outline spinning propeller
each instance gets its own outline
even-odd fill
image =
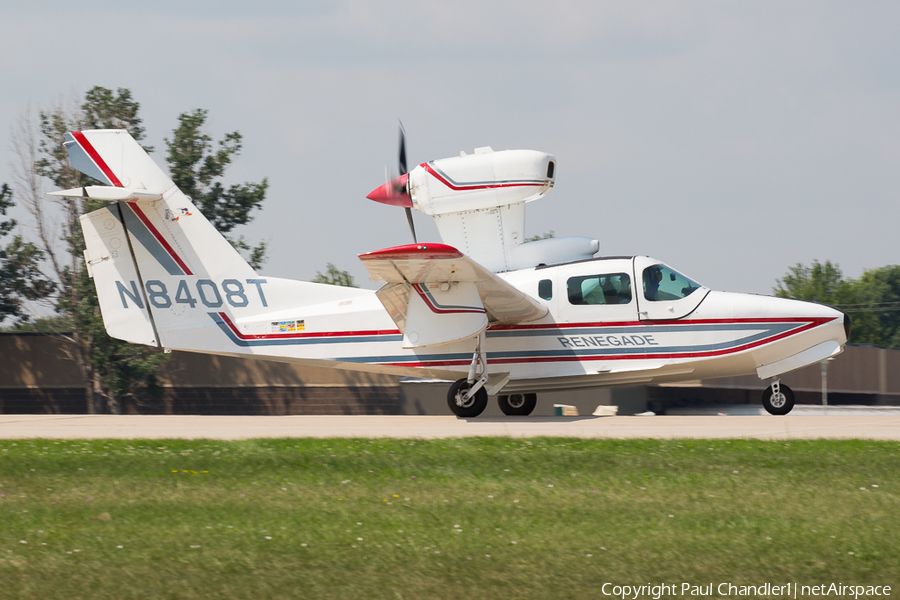
[[[401,121],[400,126],[399,149],[398,164],[400,175],[379,187],[366,196],[369,199],[389,205],[404,207],[414,243],[417,243],[412,211],[412,201],[408,189],[408,176],[405,143],[405,132]]]

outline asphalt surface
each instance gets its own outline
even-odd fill
[[[483,436],[533,437],[546,436],[589,438],[671,438],[836,439],[900,440],[900,414],[830,415],[748,416],[726,416],[520,417],[461,419],[451,416],[236,416],[0,415],[0,439],[54,438],[61,439],[166,439],[235,439],[297,437],[420,438],[424,439]]]

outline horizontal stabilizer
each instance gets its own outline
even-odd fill
[[[99,186],[87,186],[83,187],[54,192],[49,192],[48,195],[75,198],[94,199],[108,201],[154,201],[163,199],[163,194],[121,187]]]

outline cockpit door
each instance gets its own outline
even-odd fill
[[[640,320],[667,320],[683,318],[693,312],[709,292],[709,289],[695,282],[661,262],[647,256],[638,256],[633,258],[634,268],[635,294],[638,305],[638,315]]]
[[[569,323],[601,323],[634,322],[636,318],[637,306],[634,296],[635,285],[632,277],[633,273],[632,258],[615,258],[586,261],[556,267],[558,286],[558,320]]]

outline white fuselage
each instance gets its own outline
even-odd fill
[[[595,276],[615,275],[619,284],[624,273],[631,282],[641,282],[641,270],[658,262],[646,257],[596,259],[556,266],[509,272],[500,276],[534,298],[546,303],[549,313],[537,322],[490,326],[485,335],[490,373],[509,373],[504,392],[531,391],[746,375],[830,341],[840,346],[846,341],[843,313],[822,305],[757,295],[718,292],[699,287],[683,298],[649,301],[640,285],[633,286],[635,292],[604,297],[609,303],[593,304],[587,298],[572,298],[572,282],[593,282]],[[195,335],[187,337],[184,349],[264,357],[294,362],[329,361],[337,368],[456,379],[465,375],[473,358],[473,340],[427,348],[403,349],[402,335],[373,292],[358,289],[350,298],[231,320],[223,313],[208,313],[211,321],[221,330],[221,338],[209,341],[209,348],[197,348]],[[302,330],[288,331],[291,323],[302,323]],[[286,281],[273,280],[272,292]]]

